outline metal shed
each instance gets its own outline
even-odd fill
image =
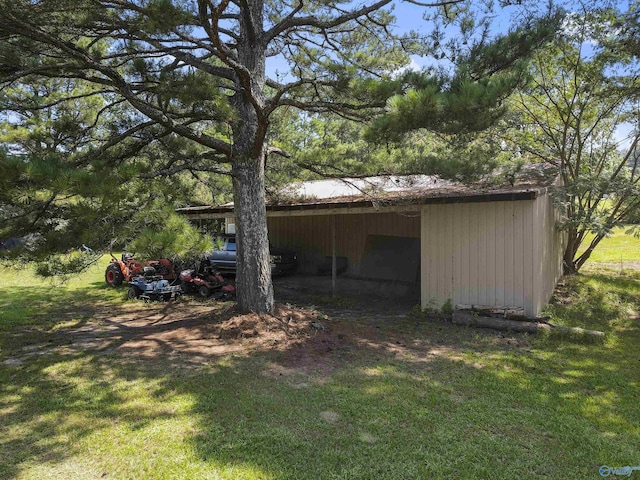
[[[423,308],[439,308],[448,303],[455,308],[474,306],[522,310],[528,316],[538,316],[550,297],[562,273],[562,255],[565,237],[556,227],[559,214],[554,207],[549,193],[556,179],[531,167],[507,185],[496,184],[494,180],[467,186],[429,176],[391,176],[306,182],[292,185],[267,207],[269,238],[273,246],[294,248],[298,255],[301,273],[316,274],[333,270],[333,282],[338,273],[350,278],[394,284],[416,285]],[[214,207],[190,207],[177,210],[192,219],[226,218],[228,224],[233,224],[233,205]]]

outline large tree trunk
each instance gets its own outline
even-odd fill
[[[573,229],[569,229],[568,233],[567,244],[563,256],[563,275],[572,275],[578,273],[578,268],[576,267],[575,258],[574,258],[578,247],[577,242],[577,232]]]
[[[274,308],[274,299],[271,279],[266,209],[264,166],[264,140],[266,135],[268,120],[263,115],[265,100],[265,63],[266,57],[265,46],[261,44],[260,37],[262,30],[263,4],[262,0],[253,0],[245,4],[241,3],[240,26],[240,36],[242,40],[237,47],[239,63],[245,67],[250,76],[238,71],[237,91],[233,101],[237,117],[233,130],[233,147],[232,151],[234,200],[237,246],[237,270],[236,283],[238,303],[241,310],[259,313],[271,313]]]
[[[256,159],[249,156],[238,160],[236,156],[233,170],[234,178],[234,208],[236,219],[237,257],[237,268],[236,283],[238,303],[241,310],[262,313],[269,313],[273,311],[274,301],[270,270],[269,248],[265,204],[264,172],[262,159]]]
[[[599,235],[595,236],[580,255],[577,254],[583,242],[578,243],[578,232],[574,229],[570,229],[568,233],[568,239],[563,258],[564,269],[563,273],[566,275],[577,274],[582,267],[590,257],[594,250],[604,237],[605,236]]]
[[[578,273],[578,269],[575,264],[573,256],[573,253],[568,250],[565,250],[563,261],[563,275],[573,275]]]

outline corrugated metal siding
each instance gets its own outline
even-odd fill
[[[534,269],[535,254],[534,243],[534,213],[535,201],[516,201],[423,206],[422,213],[422,306],[441,308],[449,299],[454,305],[496,306],[514,308],[523,308],[528,315],[537,315],[539,301],[535,295],[538,273]],[[549,291],[545,284],[544,292]]]
[[[543,195],[536,200],[536,213],[538,228],[537,248],[538,259],[537,266],[538,284],[535,307],[539,313],[549,300],[557,283],[562,276],[563,264],[563,254],[566,243],[566,233],[560,231],[557,226],[560,220],[560,212],[554,208],[550,195]]]
[[[381,235],[420,238],[420,212],[414,214],[398,213],[346,214],[335,215],[337,256],[348,257],[348,274],[356,276],[360,275],[360,265],[368,235]],[[325,257],[332,255],[332,229],[333,215],[311,215],[309,216],[288,216],[268,217],[269,240],[273,246],[291,248],[297,252],[300,264],[300,272],[315,273]]]

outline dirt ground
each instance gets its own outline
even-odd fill
[[[61,315],[62,325],[22,343],[23,347],[5,359],[7,366],[18,366],[31,356],[53,354],[67,355],[81,352],[151,360],[165,359],[188,366],[207,364],[226,356],[243,356],[258,352],[275,352],[278,359],[265,374],[278,375],[313,372],[322,376],[330,374],[341,355],[363,351],[395,356],[406,360],[423,361],[439,356],[456,357],[458,342],[470,340],[474,334],[441,319],[430,319],[414,316],[411,306],[385,298],[336,298],[317,296],[310,292],[278,288],[276,298],[280,301],[273,315],[240,314],[233,303],[187,298],[176,303],[146,303],[123,300],[121,304],[71,305]],[[517,348],[528,346],[526,337],[495,332],[489,342]],[[417,334],[424,322],[429,322],[431,335]]]

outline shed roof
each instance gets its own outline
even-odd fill
[[[451,203],[526,200],[535,199],[557,180],[555,173],[539,165],[527,165],[515,175],[498,174],[487,177],[476,183],[469,185],[428,175],[388,175],[358,178],[331,179],[292,183],[271,195],[267,204],[267,211],[335,209],[340,208],[409,206],[436,203]],[[233,203],[215,206],[195,206],[176,209],[179,213],[190,214],[221,214],[233,212]]]

